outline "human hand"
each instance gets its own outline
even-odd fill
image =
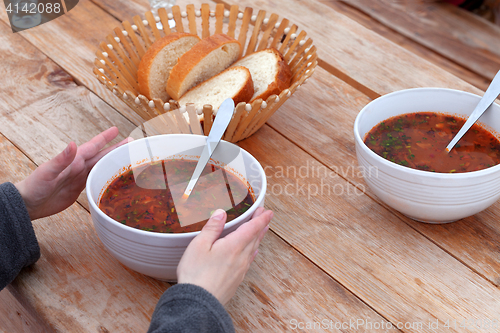
[[[235,293],[258,252],[257,248],[269,227],[269,223],[273,216],[273,212],[259,207],[253,215],[251,220],[243,224],[236,230],[222,238],[218,239],[222,232],[227,218],[226,212],[220,209],[216,210],[202,230],[190,243],[182,257],[177,269],[178,283],[188,283],[200,286],[208,291],[218,299],[222,304],[226,304]]]
[[[118,135],[118,130],[115,126],[96,136],[88,142],[77,148],[75,142],[70,142],[65,150],[49,161],[42,164],[30,175],[25,179],[15,185],[23,198],[31,219],[33,220],[55,214],[65,209],[75,202],[79,195],[85,187],[87,177],[90,171],[97,161],[113,149],[126,143],[126,139],[106,149],[100,150]]]

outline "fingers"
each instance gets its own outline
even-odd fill
[[[265,210],[264,207],[258,207],[252,216],[252,219],[257,217],[261,215]]]
[[[227,218],[227,215],[225,211],[221,209],[217,209],[212,215],[199,234],[196,238],[198,239],[197,241],[202,243],[210,249],[215,241],[219,238],[224,228],[225,223]]]
[[[47,162],[42,164],[37,170],[37,175],[41,176],[41,180],[50,181],[56,179],[73,161],[76,155],[77,151],[77,147],[74,142],[70,142],[63,152],[60,153],[53,158]]]
[[[120,142],[109,147],[103,150],[96,154],[96,155],[86,162],[86,166],[90,169],[103,157],[111,151],[133,140],[132,138],[126,138]]]
[[[265,211],[255,218],[252,219],[248,222],[243,224],[235,231],[225,237],[229,241],[233,242],[236,247],[237,245],[240,249],[244,249],[248,247],[252,247],[256,244],[260,243],[260,241],[264,235],[267,227],[273,215],[272,211]]]
[[[258,253],[258,249],[256,249],[253,253],[251,258],[250,259],[250,263],[253,262],[253,261],[257,255]]]
[[[107,144],[115,138],[118,134],[118,130],[116,127],[112,127],[99,134],[86,143],[80,146],[78,150],[79,155],[81,155],[84,160],[88,160],[92,158]]]
[[[258,238],[257,243],[260,243],[262,240],[264,236],[267,232],[269,229],[269,225],[267,225],[261,232]]]
[[[269,223],[273,216],[273,212],[271,211],[267,211],[261,215],[264,220],[267,221],[267,225],[261,230],[257,238],[255,238],[251,241],[246,250],[250,253],[252,253],[257,250],[257,249],[259,245],[269,228]]]

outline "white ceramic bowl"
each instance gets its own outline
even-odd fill
[[[362,109],[355,120],[354,129],[356,152],[359,165],[364,174],[366,182],[376,195],[388,205],[415,220],[432,223],[447,223],[475,214],[487,208],[500,198],[500,165],[473,172],[452,174],[436,173],[411,169],[386,160],[369,149],[363,142],[366,133],[383,120],[397,115],[416,112],[431,111],[466,117],[471,113],[481,98],[471,93],[441,88],[418,88],[399,91],[385,95],[371,102]],[[479,120],[480,124],[498,137],[500,130],[500,106],[494,103]]]
[[[187,157],[200,155],[206,140],[204,136],[180,134],[162,135],[136,140],[114,150],[101,159],[90,172],[86,186],[86,191],[90,207],[92,219],[98,236],[110,253],[124,265],[140,273],[162,280],[176,281],[176,269],[180,259],[189,243],[200,232],[194,232],[179,234],[169,234],[149,232],[133,228],[122,224],[105,215],[98,207],[101,194],[106,188],[109,182],[131,165],[134,166],[154,160],[164,159],[173,155]],[[221,163],[234,173],[238,173],[246,179],[254,192],[256,201],[245,214],[225,224],[222,236],[226,235],[248,220],[257,208],[264,205],[264,199],[267,185],[265,173],[259,162],[247,152],[232,143],[221,141],[217,149],[212,156],[213,160]]]

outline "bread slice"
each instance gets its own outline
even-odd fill
[[[183,95],[178,101],[181,106],[187,105],[189,103],[193,103],[197,110],[201,110],[205,104],[211,104],[215,112],[226,98],[231,98],[234,100],[235,105],[241,102],[248,102],[254,93],[254,88],[252,78],[250,72],[247,68],[239,66],[240,67],[231,67],[193,88]]]
[[[249,69],[254,83],[254,95],[249,102],[260,98],[265,101],[268,97],[274,94],[278,95],[283,90],[290,87],[292,74],[288,65],[284,60],[281,54],[275,48],[269,48],[253,53],[237,61],[233,66],[243,66]]]
[[[235,62],[241,55],[241,46],[238,41],[224,34],[217,34],[203,39],[180,57],[177,64],[173,67],[167,82],[166,91],[172,98],[177,100],[190,89],[212,77],[218,74]]]
[[[139,88],[140,93],[150,99],[154,98],[158,98],[164,101],[169,101],[169,96],[165,89],[169,75],[172,69],[177,63],[178,58],[187,51],[194,45],[200,41],[199,37],[193,34],[183,33],[171,33],[152,44],[143,57],[140,62],[137,74],[138,78]]]

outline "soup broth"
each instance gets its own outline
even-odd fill
[[[214,210],[221,208],[227,212],[227,222],[232,220],[246,212],[255,201],[251,192],[243,181],[224,169],[208,163],[187,201],[182,200],[182,195],[198,161],[179,159],[167,159],[138,167],[127,171],[112,181],[102,196],[98,207],[106,214],[117,221],[128,226],[143,230],[164,233],[179,233],[192,232],[201,230]]]
[[[465,120],[457,117],[431,112],[418,112],[392,117],[380,123],[367,133],[364,142],[371,150],[388,160],[404,166],[420,170],[444,173],[456,173],[475,171],[490,167],[500,163],[500,142],[494,135],[475,123],[449,153],[445,152],[446,147],[465,122]]]

